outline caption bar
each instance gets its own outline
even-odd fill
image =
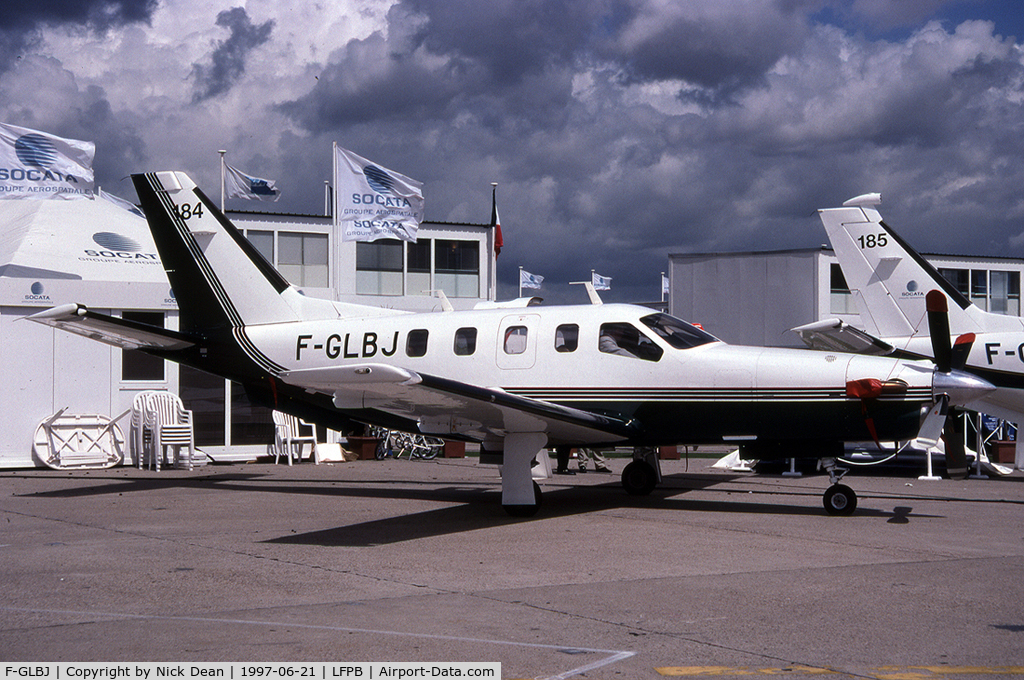
[[[300,663],[296,662],[278,663],[189,662],[175,663],[151,662],[87,662],[79,663],[57,662],[7,663],[0,665],[3,674],[0,680],[143,680],[220,678],[224,680],[375,680],[379,679],[400,680],[419,678],[478,678],[499,680],[501,676],[501,662],[346,662],[326,663],[318,662]]]

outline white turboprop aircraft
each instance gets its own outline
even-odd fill
[[[997,389],[984,396],[976,406],[977,410],[1018,423],[1024,423],[1024,321],[1019,317],[990,313],[976,306],[885,223],[876,207],[881,201],[880,194],[866,194],[847,201],[842,208],[822,209],[819,213],[851,292],[855,298],[865,333],[834,319],[794,328],[811,347],[849,350],[914,358],[935,357],[928,311],[948,309],[948,313],[935,318],[935,323],[947,325],[939,332],[971,335],[975,338],[961,367],[993,384]],[[946,449],[951,476],[965,475],[967,471],[959,438],[948,438],[955,446]]]
[[[757,458],[821,458],[832,479],[823,503],[830,514],[850,514],[857,503],[853,491],[839,482],[835,462],[845,440],[904,440],[941,427],[941,406],[970,404],[992,388],[984,381],[951,368],[939,372],[932,363],[834,352],[731,346],[676,318],[633,305],[540,306],[411,313],[305,297],[270,265],[183,172],[132,175],[133,180],[179,306],[180,330],[171,331],[101,314],[72,303],[32,315],[30,319],[117,346],[134,348],[240,382],[254,402],[311,419],[336,430],[349,431],[365,423],[481,443],[481,462],[502,462],[502,504],[511,515],[530,516],[540,507],[540,490],[531,477],[531,462],[546,447],[744,443]],[[656,461],[635,460],[623,471],[623,484],[631,494],[649,493],[660,479]]]

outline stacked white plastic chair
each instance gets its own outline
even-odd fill
[[[129,452],[136,465],[141,470],[146,463],[150,452],[151,433],[146,430],[145,423],[148,397],[153,392],[141,392],[135,395],[133,401],[129,431]]]
[[[147,462],[149,467],[159,471],[167,449],[172,447],[173,453],[169,460],[174,465],[180,465],[183,451],[186,455],[188,470],[194,470],[195,442],[192,412],[185,409],[179,397],[169,392],[152,391],[139,393],[133,403],[130,442],[130,447],[139,468],[143,467],[143,461]]]
[[[311,451],[315,456],[316,438],[315,426],[300,420],[294,416],[277,411],[273,411],[273,418],[275,425],[274,460],[276,465],[281,454],[285,456],[289,465],[292,465],[293,454],[296,460],[301,461],[303,444],[308,442],[311,446]],[[306,435],[301,434],[301,427],[307,427],[310,433]]]

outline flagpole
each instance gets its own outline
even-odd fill
[[[332,224],[331,251],[333,278],[334,297],[337,299],[339,295],[341,278],[340,269],[341,236],[338,217],[338,148],[337,141],[332,141],[332,160],[331,203],[329,211],[331,216]]]
[[[497,255],[495,251],[496,239],[496,229],[495,225],[491,225],[490,233],[488,241],[490,254],[491,266],[489,288],[489,298],[492,302],[496,301],[497,294],[496,287],[497,283],[496,270]],[[492,182],[492,212],[496,210],[496,192],[497,182]]]
[[[522,298],[523,294],[522,283],[522,276],[523,266],[521,265],[518,267],[519,271],[519,287],[518,298]]]
[[[221,193],[220,208],[222,213],[224,212],[226,200],[225,185],[226,178],[225,175],[225,158],[226,150],[219,150],[220,158],[220,185]]]

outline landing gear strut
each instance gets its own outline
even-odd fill
[[[819,464],[829,475],[831,485],[825,492],[823,496],[824,508],[829,515],[838,516],[849,516],[855,511],[857,504],[857,497],[853,489],[839,482],[850,470],[837,467],[835,458],[823,458]]]

